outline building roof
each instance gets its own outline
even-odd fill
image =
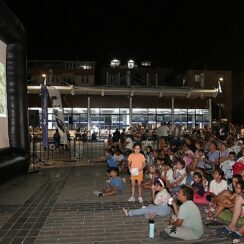
[[[145,87],[136,87],[138,86],[130,87],[117,87],[99,86],[85,87],[63,86],[53,86],[59,90],[61,94],[90,95],[98,95],[105,96],[109,95],[126,96],[151,96],[166,97],[189,98],[215,98],[218,94],[218,89],[198,89],[186,87],[182,88],[172,87],[162,87],[164,86],[151,88]],[[39,94],[41,86],[28,86],[28,94]]]

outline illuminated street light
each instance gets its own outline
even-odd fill
[[[120,64],[120,60],[116,59],[113,59],[112,61],[111,59],[110,66],[114,68],[119,66]]]
[[[133,69],[135,65],[135,62],[133,60],[129,60],[128,63],[128,67],[129,69]]]

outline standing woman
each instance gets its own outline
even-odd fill
[[[146,160],[143,154],[140,153],[141,149],[141,148],[140,144],[136,143],[135,142],[133,149],[134,149],[134,153],[131,153],[128,158],[128,166],[131,173],[131,188],[132,196],[127,200],[130,202],[135,202],[135,187],[137,183],[138,191],[138,201],[141,203],[143,203],[142,194],[142,188],[143,174],[143,170],[146,165]]]

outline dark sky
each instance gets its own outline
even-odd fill
[[[227,1],[211,0],[146,0],[142,1],[130,0],[115,0],[111,1],[101,0],[66,0],[4,0],[26,27],[28,38],[28,58],[33,59],[61,59],[84,60],[108,60],[114,57],[124,60],[131,58],[137,60],[148,59],[160,64],[181,68],[190,67],[203,67],[204,63],[210,68],[217,68],[235,70],[244,69],[244,1],[232,0]]]

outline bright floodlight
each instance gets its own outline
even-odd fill
[[[116,59],[113,59],[113,61],[112,59],[110,63],[111,67],[118,67],[120,64],[120,60]]]
[[[133,69],[135,65],[135,62],[133,60],[129,60],[128,63],[128,67],[129,69]]]
[[[46,78],[46,74],[42,74],[42,77],[45,78]]]
[[[220,76],[219,81],[223,81],[224,80],[222,76],[221,78]]]

